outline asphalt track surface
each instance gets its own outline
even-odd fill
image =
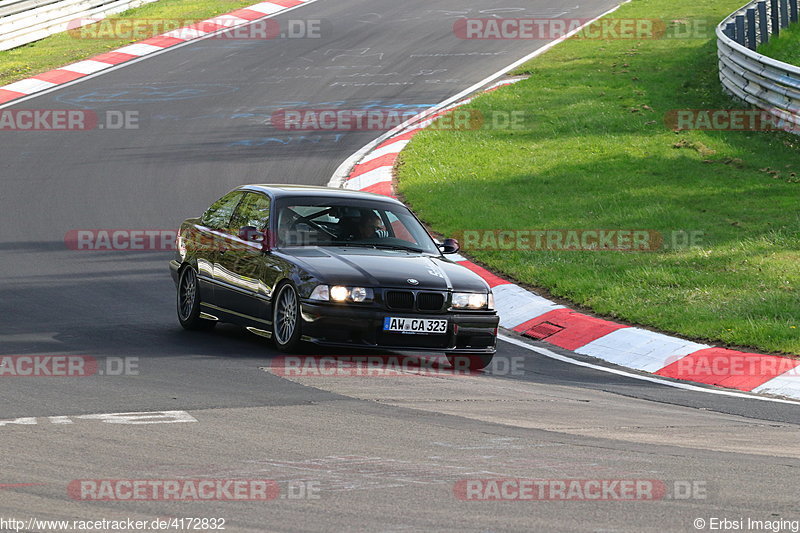
[[[557,361],[521,346],[502,342],[497,365],[522,365],[511,375],[377,378],[284,378],[268,367],[277,355],[270,342],[228,325],[209,333],[184,333],[174,317],[174,288],[167,272],[168,252],[67,251],[63,237],[69,229],[108,228],[171,229],[234,186],[254,181],[324,185],[339,164],[379,132],[306,134],[275,131],[264,122],[277,108],[418,109],[438,103],[524,56],[545,42],[459,40],[451,32],[456,16],[493,16],[591,18],[613,6],[612,1],[562,6],[532,1],[321,0],[276,18],[323,20],[322,38],[263,41],[203,40],[15,105],[15,109],[133,110],[141,117],[136,130],[0,134],[0,354],[81,354],[99,359],[125,358],[138,364],[136,375],[71,378],[0,378],[0,422],[0,440],[4,463],[0,473],[0,518],[224,517],[230,531],[695,531],[694,519],[800,520],[798,405],[683,390]],[[280,498],[270,502],[92,502],[71,500],[66,487],[75,479],[227,478],[277,479],[283,492],[306,481],[319,488],[319,499]],[[453,491],[458,480],[491,477],[548,479],[655,479],[664,482],[670,497],[657,501],[463,502]],[[109,424],[82,414],[184,410],[195,422],[141,425]],[[675,482],[703,488],[686,499],[678,498]]]

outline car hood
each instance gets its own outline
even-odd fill
[[[316,247],[280,251],[323,283],[333,285],[363,286],[389,288],[410,288],[482,292],[488,290],[488,284],[476,274],[464,267],[441,257],[397,250],[378,250],[370,248]],[[409,283],[409,279],[417,280],[417,284]]]

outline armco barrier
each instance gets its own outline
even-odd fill
[[[76,26],[78,19],[100,18],[149,3],[156,0],[0,0],[0,50],[8,50],[43,38]]]
[[[720,23],[716,30],[718,50],[720,79],[724,89],[735,97],[770,113],[781,121],[785,129],[800,134],[800,68],[765,56],[754,51],[758,45],[779,34],[789,23],[798,21],[798,0],[754,0],[732,14]]]

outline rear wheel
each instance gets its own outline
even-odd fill
[[[204,319],[200,317],[200,299],[197,276],[193,268],[187,266],[182,271],[179,280],[177,295],[177,312],[180,324],[187,330],[210,330],[216,325],[216,321]]]
[[[491,362],[495,354],[477,353],[475,354],[446,354],[448,361],[453,368],[457,370],[468,370],[473,371],[480,370],[488,366]]]
[[[300,344],[301,330],[300,304],[297,292],[291,283],[284,283],[278,290],[274,299],[273,312],[273,333],[272,337],[277,347],[281,350],[289,352],[296,351]]]

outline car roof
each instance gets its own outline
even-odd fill
[[[396,199],[384,195],[338,188],[315,186],[296,185],[284,184],[248,184],[237,187],[237,190],[246,190],[267,193],[277,200],[280,198],[301,197],[306,198],[310,197],[331,198],[349,198],[375,201],[376,200],[395,204],[404,205]]]

